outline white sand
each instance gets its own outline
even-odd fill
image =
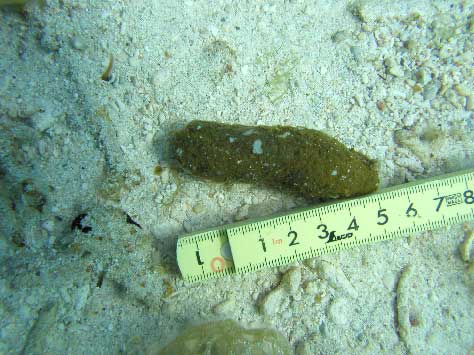
[[[474,350],[473,324],[474,256],[464,262],[458,249],[473,223],[355,249],[294,265],[301,277],[264,317],[258,309],[263,299],[276,287],[289,266],[184,287],[177,270],[174,247],[179,234],[247,218],[285,211],[306,202],[282,194],[246,185],[225,186],[187,176],[169,169],[167,138],[170,132],[195,118],[247,124],[282,124],[320,129],[381,162],[380,173],[383,187],[474,166],[474,1],[462,1],[302,1],[142,1],[44,0],[31,2],[22,10],[0,7],[0,354],[138,354],[153,344],[162,345],[189,324],[228,317],[248,326],[266,325],[280,330],[295,347],[298,354],[471,354]],[[112,55],[114,61],[109,82],[100,79]],[[71,222],[83,212],[84,216],[78,227],[71,231]],[[127,223],[126,213],[143,228]],[[157,176],[154,171],[157,164],[164,170]]]

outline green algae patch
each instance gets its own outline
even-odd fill
[[[0,6],[7,5],[23,5],[29,1],[31,0],[0,0]]]
[[[190,328],[184,332],[164,348],[157,353],[153,351],[149,352],[149,355],[153,354],[162,355],[206,355],[210,354],[215,355],[292,355],[293,353],[286,339],[276,331],[268,329],[247,329],[243,328],[233,321],[229,320],[224,320],[204,324]]]
[[[360,153],[348,148],[335,139],[322,132],[300,127],[276,126],[254,126],[234,125],[205,121],[192,121],[183,129],[175,133],[171,143],[175,158],[184,170],[196,176],[226,183],[237,182],[256,184],[288,192],[309,199],[347,197],[367,194],[377,189],[379,181],[376,161],[372,160]]]

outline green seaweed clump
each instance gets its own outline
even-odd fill
[[[29,1],[31,0],[0,0],[0,6],[7,5],[23,5]]]
[[[234,125],[203,121],[192,121],[183,129],[175,133],[172,139],[172,148],[176,159],[184,170],[199,177],[227,183],[236,182],[251,183],[289,192],[307,199],[347,197],[367,194],[377,189],[379,183],[377,163],[360,153],[348,148],[335,139],[322,132],[300,127],[276,126],[253,126]]]
[[[173,341],[158,352],[152,351],[148,355],[292,355],[293,353],[287,340],[280,334],[274,330],[264,329],[247,329],[243,328],[233,321],[229,320],[212,322],[193,327],[185,331]]]

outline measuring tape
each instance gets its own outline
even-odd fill
[[[340,201],[277,216],[241,222],[183,236],[177,241],[177,260],[184,280],[188,283],[205,280],[235,273],[241,274],[259,269],[284,265],[298,260],[302,260],[345,249],[355,246],[407,235],[411,233],[432,230],[474,219],[474,168],[429,179],[389,188],[368,196]]]

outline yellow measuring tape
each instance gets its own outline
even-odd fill
[[[354,246],[407,235],[411,233],[440,228],[474,219],[474,169],[471,169],[386,189],[374,194],[359,198],[344,200],[277,216],[241,222],[183,236],[177,241],[177,260],[184,280],[189,283],[218,277],[234,273],[240,274],[268,267],[274,267],[336,251],[347,249]]]

